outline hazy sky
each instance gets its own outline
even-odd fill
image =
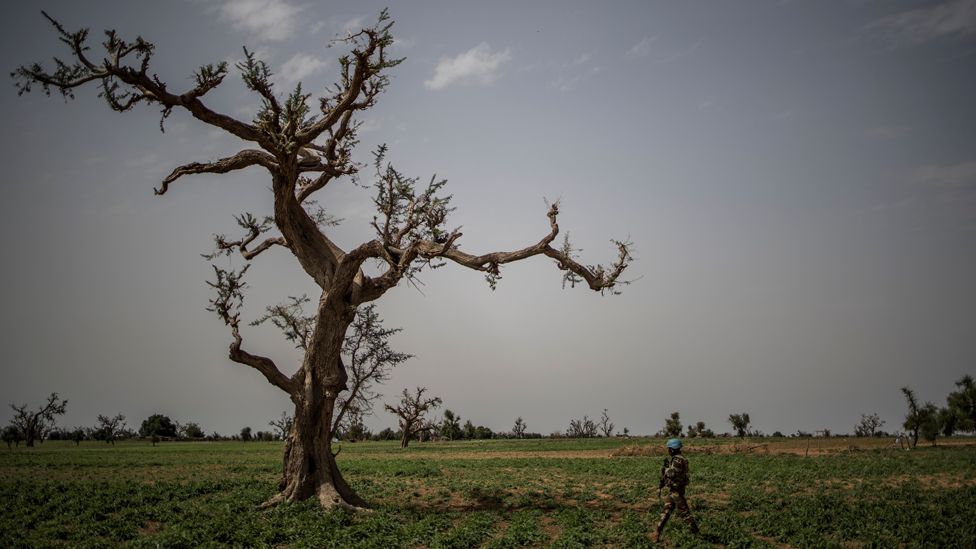
[[[564,431],[571,419],[608,410],[619,429],[653,434],[672,410],[726,432],[730,412],[748,412],[763,432],[827,429],[849,433],[862,413],[878,412],[893,430],[903,419],[902,385],[941,405],[958,378],[976,366],[976,1],[892,2],[861,0],[842,2],[393,2],[397,54],[405,56],[379,106],[367,114],[358,159],[368,161],[376,144],[389,143],[391,160],[406,174],[449,178],[464,250],[477,253],[532,244],[548,231],[545,200],[562,199],[561,224],[588,263],[613,261],[611,238],[631,238],[638,258],[627,273],[634,281],[619,297],[560,288],[560,271],[540,257],[507,267],[497,291],[491,292],[480,273],[451,266],[424,275],[420,291],[402,284],[377,303],[388,326],[404,328],[394,346],[413,355],[381,390],[390,403],[405,386],[425,385],[463,418],[504,431],[521,415],[532,432]],[[271,211],[270,182],[263,170],[183,178],[162,198],[151,191],[176,165],[234,154],[244,144],[176,111],[160,133],[158,109],[144,107],[122,115],[110,111],[89,87],[70,102],[38,93],[18,98],[10,81],[0,100],[3,175],[0,224],[2,303],[0,421],[11,416],[7,403],[38,403],[53,390],[70,400],[60,425],[92,425],[97,414],[125,413],[132,427],[156,411],[228,435],[248,424],[259,431],[291,403],[255,371],[226,359],[229,331],[206,307],[211,267],[199,256],[210,249],[213,233],[235,234],[234,213]],[[181,2],[31,2],[5,5],[0,53],[5,70],[65,53],[40,8],[72,28],[91,27],[94,51],[106,27],[156,43],[153,72],[182,92],[199,64],[240,59],[245,45],[270,62],[280,89],[320,90],[336,77],[338,48],[326,47],[336,34],[374,20],[382,2],[198,1]],[[316,290],[285,249],[263,254],[252,269],[244,317],[255,319],[267,305]],[[345,219],[336,238],[347,248],[371,238],[370,192],[348,184],[333,184],[319,198],[328,211]],[[246,349],[272,357],[290,374],[301,357],[272,327],[244,330]],[[216,109],[249,120],[259,102],[234,73],[207,103]],[[380,410],[367,423],[376,430],[396,421]]]

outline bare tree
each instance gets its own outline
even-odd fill
[[[422,442],[433,440],[439,436],[440,428],[440,424],[429,419],[425,418],[421,423],[420,427],[416,432],[419,441]]]
[[[409,441],[416,435],[426,430],[428,426],[424,423],[425,415],[430,409],[439,407],[442,402],[439,397],[426,398],[422,397],[428,388],[418,386],[412,396],[407,389],[403,389],[401,400],[397,406],[385,405],[386,410],[398,416],[400,429],[402,433],[401,440],[401,448],[408,448]]]
[[[730,414],[729,420],[738,437],[746,437],[749,433],[750,418],[748,413],[742,413],[740,414]]]
[[[592,438],[597,436],[598,430],[596,423],[585,415],[584,415],[582,419],[574,419],[570,421],[570,426],[565,435],[572,438]]]
[[[246,48],[239,68],[246,86],[260,97],[262,106],[252,122],[241,121],[207,106],[202,99],[223,82],[229,71],[227,62],[204,65],[193,74],[192,88],[180,94],[149,69],[155,46],[141,37],[129,43],[112,30],[105,33],[104,55],[94,59],[87,43],[88,29],[71,32],[45,13],[72,56],[49,71],[39,64],[20,66],[13,74],[21,94],[36,87],[71,98],[77,88],[90,83],[101,84],[101,94],[113,110],[123,112],[143,103],[161,108],[160,126],[173,109],[182,109],[201,122],[238,137],[252,147],[213,162],[194,162],[175,168],[155,191],[162,196],[182,176],[208,173],[221,174],[257,166],[267,171],[271,181],[272,215],[262,217],[247,213],[236,218],[244,233],[240,238],[216,237],[216,251],[209,258],[237,253],[249,263],[239,270],[214,267],[216,296],[208,307],[231,329],[229,359],[256,369],[270,383],[288,394],[295,406],[293,426],[285,446],[280,491],[264,505],[316,497],[322,507],[362,507],[366,504],[343,479],[330,448],[337,400],[348,387],[349,374],[341,357],[347,330],[359,307],[376,300],[404,280],[413,280],[425,269],[448,261],[483,273],[492,289],[501,277],[500,266],[540,255],[552,259],[563,274],[563,285],[586,284],[591,290],[615,293],[624,281],[619,278],[631,260],[630,243],[616,240],[617,260],[608,266],[580,264],[567,237],[557,246],[559,203],[548,206],[549,231],[539,241],[517,250],[472,254],[460,249],[461,230],[447,228],[451,197],[443,193],[445,181],[433,178],[424,187],[417,178],[406,177],[385,160],[385,146],[375,152],[375,239],[344,250],[329,236],[335,221],[310,198],[335,180],[356,177],[362,166],[352,160],[352,148],[358,143],[356,115],[373,106],[390,81],[387,72],[402,61],[388,56],[392,25],[384,9],[375,25],[336,41],[351,50],[339,59],[339,79],[315,101],[298,86],[285,97],[275,91],[269,66]],[[294,337],[304,339],[302,364],[294,375],[285,375],[273,359],[245,351],[240,319],[246,285],[243,278],[252,260],[278,248],[288,250],[321,290],[309,322],[298,327]],[[369,276],[362,267],[366,263],[379,265],[379,274]]]
[[[348,331],[343,347],[343,355],[348,366],[350,387],[348,395],[338,398],[336,405],[338,411],[333,422],[333,434],[343,427],[348,430],[348,424],[342,425],[349,409],[354,410],[354,419],[361,423],[364,418],[372,413],[374,402],[381,398],[381,394],[375,391],[375,386],[388,380],[392,369],[413,356],[393,351],[388,340],[402,329],[385,329],[375,309],[375,304],[370,303],[358,310],[355,318]]]
[[[55,416],[64,414],[66,410],[67,400],[60,400],[57,392],[50,394],[46,403],[33,412],[27,410],[28,404],[19,406],[9,405],[16,412],[10,423],[20,431],[27,447],[33,447],[35,441],[43,441],[47,434],[54,426]]]
[[[875,414],[862,414],[860,422],[855,427],[855,435],[859,437],[873,437],[877,432],[885,423],[876,412]]]
[[[613,434],[614,425],[611,421],[608,415],[608,410],[604,408],[599,425],[599,428],[602,433],[604,437],[611,437]]]
[[[906,399],[908,407],[908,413],[902,426],[910,432],[911,440],[911,448],[917,446],[919,435],[919,431],[922,424],[922,419],[917,398],[913,390],[904,386],[901,390]]]
[[[515,437],[519,439],[523,438],[524,434],[526,430],[526,424],[522,417],[520,416],[516,418],[513,428],[513,433]]]
[[[280,419],[270,421],[269,426],[273,427],[277,432],[281,440],[286,440],[291,429],[292,423],[292,418],[283,410]]]
[[[99,440],[103,440],[107,443],[114,445],[114,442],[124,434],[126,427],[125,416],[120,413],[113,417],[98,414],[97,418],[97,422],[92,434],[92,438]]]

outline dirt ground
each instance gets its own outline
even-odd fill
[[[805,456],[827,455],[872,450],[887,449],[898,450],[893,438],[865,437],[816,438],[758,439],[705,439],[699,440],[687,439],[683,452],[690,455],[697,454],[791,454]],[[663,443],[657,440],[632,440],[633,444],[626,444],[614,449],[531,451],[505,451],[495,452],[473,451],[469,452],[461,451],[438,453],[405,452],[398,457],[428,460],[446,460],[521,459],[525,458],[588,459],[607,457],[648,456],[662,456],[667,453]],[[938,446],[976,446],[976,438],[940,439]],[[920,442],[919,447],[927,447],[929,443]],[[380,457],[364,455],[360,458]]]
[[[893,437],[812,437],[781,439],[768,441],[761,439],[734,440],[730,442],[723,441],[718,443],[703,440],[701,445],[694,442],[687,443],[683,450],[687,454],[789,454],[810,456],[883,449],[899,450],[898,445]],[[631,456],[664,455],[667,451],[662,447],[641,445],[621,448],[612,452],[612,456]],[[966,438],[962,439],[947,439],[937,442],[942,446],[976,446],[976,439]],[[920,442],[919,448],[929,444]]]

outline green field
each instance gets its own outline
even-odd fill
[[[404,452],[394,443],[344,443],[338,460],[351,484],[375,507],[371,513],[323,512],[310,503],[284,505],[264,512],[255,508],[275,491],[281,459],[281,443],[164,443],[155,447],[143,442],[73,444],[49,441],[34,449],[0,449],[0,495],[4,508],[0,525],[0,547],[91,546],[458,547],[647,547],[661,507],[655,494],[660,457],[619,456],[621,446],[660,449],[661,440],[593,439],[416,443]],[[973,547],[976,542],[976,445],[946,445],[907,452],[889,448],[857,449],[838,438],[829,449],[816,445],[813,452],[778,453],[792,443],[784,440],[746,452],[714,451],[723,443],[690,441],[687,451],[693,471],[688,499],[703,531],[696,537],[675,516],[665,532],[664,547],[928,546]]]

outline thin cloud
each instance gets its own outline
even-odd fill
[[[660,64],[665,64],[673,62],[679,59],[696,53],[701,44],[700,40],[683,49],[667,51],[659,46],[655,47],[658,37],[654,36],[649,38],[645,37],[629,49],[623,56],[627,59],[649,59],[651,63]]]
[[[483,42],[473,48],[452,58],[442,58],[436,67],[434,77],[423,84],[429,89],[435,90],[442,89],[454,83],[475,84],[487,85],[495,81],[499,76],[499,71],[502,66],[511,59],[510,50],[506,49],[501,51],[493,52],[487,43]]]
[[[395,37],[393,43],[393,48],[399,50],[408,50],[412,48],[417,45],[417,41],[418,40],[414,39]]]
[[[651,52],[651,44],[658,39],[655,35],[654,37],[644,37],[627,51],[625,54],[625,58],[632,59],[641,58],[649,56]]]
[[[291,4],[285,0],[227,0],[220,7],[220,14],[222,19],[230,21],[235,28],[251,33],[261,40],[272,41],[283,41],[294,34],[299,24],[299,15],[303,8]]]
[[[976,0],[951,0],[929,7],[916,9],[885,17],[870,24],[866,27],[869,31],[881,32],[888,35],[895,45],[904,44],[919,44],[947,37],[966,36],[976,34]]]
[[[283,64],[279,72],[276,76],[276,80],[285,85],[289,86],[303,80],[309,76],[314,74],[320,72],[328,66],[328,62],[319,59],[311,55],[304,53],[297,53]]]
[[[599,73],[601,69],[599,66],[593,66],[587,69],[584,66],[589,64],[594,56],[593,52],[584,52],[571,61],[560,66],[556,67],[557,76],[551,85],[562,93],[567,93],[575,89],[579,83]]]
[[[343,35],[354,34],[360,31],[364,26],[364,17],[357,17],[346,21],[342,24],[341,29]]]
[[[913,179],[916,183],[953,188],[976,187],[976,159],[951,165],[945,165],[935,164],[923,166],[916,171]]]
[[[582,65],[587,63],[591,60],[593,56],[592,52],[586,52],[577,57],[572,63],[573,66],[577,66]]]
[[[313,24],[309,30],[309,33],[313,35],[318,33],[322,30],[328,25],[328,21],[324,20],[320,20]]]

